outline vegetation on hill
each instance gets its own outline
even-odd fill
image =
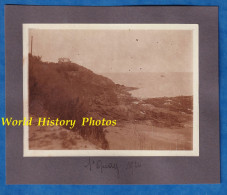
[[[81,127],[82,117],[92,117],[89,112],[92,106],[96,103],[100,101],[104,104],[112,104],[117,102],[117,95],[113,90],[115,84],[109,79],[99,75],[94,74],[93,72],[75,63],[50,63],[41,61],[40,57],[29,55],[29,98],[30,102],[29,105],[30,113],[36,115],[36,116],[45,115],[49,117],[53,117],[68,120],[77,120],[75,129],[74,130],[79,132],[82,137],[89,140],[104,149],[109,148],[103,132],[103,127],[86,127],[88,126]]]

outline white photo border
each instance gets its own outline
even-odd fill
[[[193,149],[191,150],[29,150],[29,126],[23,126],[23,157],[64,157],[95,156],[114,156],[116,157],[121,156],[125,157],[136,156],[199,156],[199,25],[197,24],[23,24],[23,116],[29,119],[29,83],[28,85],[29,71],[28,57],[29,51],[29,29],[60,29],[95,30],[124,30],[128,29],[137,30],[192,30],[193,32]]]

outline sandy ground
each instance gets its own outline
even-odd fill
[[[134,121],[132,122],[120,122],[117,126],[113,127],[106,127],[105,130],[106,138],[109,144],[109,149],[112,150],[192,150],[192,122],[188,122],[188,123],[184,125],[184,128],[163,128],[154,126],[148,121],[138,122],[140,121]],[[59,126],[45,127],[35,126],[37,118],[33,117],[34,125],[29,127],[29,148],[33,150],[71,150],[98,150],[102,149],[87,140],[86,140],[76,132],[71,131]]]
[[[71,131],[59,126],[47,127],[42,127],[34,125],[29,127],[29,148],[32,150],[58,150],[75,149],[73,150],[79,149],[84,150],[101,149],[87,140],[84,139],[76,132]],[[33,121],[36,122],[37,118],[33,117]]]
[[[192,150],[192,124],[186,124],[184,128],[177,128],[173,129],[167,128],[162,128],[153,126],[147,122],[142,124],[136,123],[130,123],[126,122],[128,123],[123,123],[117,127],[107,127],[105,130],[106,134],[106,138],[109,143],[110,150],[150,150]]]
[[[184,128],[177,128],[173,129],[156,127],[149,123],[149,120],[141,124],[133,122],[133,123],[126,122],[122,122],[115,127],[109,127],[105,128],[106,138],[109,144],[109,149],[112,150],[192,150],[192,124],[186,124]],[[87,140],[84,139],[76,132],[71,131],[59,126],[47,127],[40,127],[34,125],[29,128],[29,148],[33,150],[64,150],[68,149],[75,150],[99,150],[101,149]],[[33,116],[33,121],[37,120]]]

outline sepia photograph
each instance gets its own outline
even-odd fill
[[[197,24],[23,24],[23,100],[24,120],[29,124],[24,126],[24,156],[199,156],[199,73],[198,54],[199,41]]]

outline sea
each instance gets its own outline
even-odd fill
[[[107,73],[101,74],[104,76],[110,78],[114,83],[124,85],[128,87],[134,87],[138,88],[138,89],[130,91],[131,95],[135,97],[144,99],[145,98],[165,97],[186,96],[192,96],[193,94],[193,73],[191,72],[170,72],[166,73],[158,72],[140,72],[138,73],[134,72],[131,72],[127,73]]]

